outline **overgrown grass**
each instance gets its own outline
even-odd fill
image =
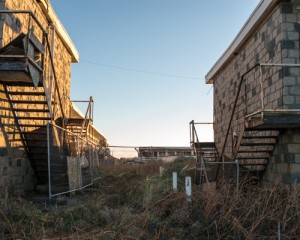
[[[252,186],[241,186],[238,192],[234,187],[224,184],[219,189],[204,193],[198,186],[194,186],[192,203],[187,203],[183,188],[186,171],[181,172],[182,168],[188,169],[186,160],[179,160],[174,163],[164,165],[166,171],[161,178],[157,172],[161,163],[155,163],[137,166],[121,165],[115,168],[103,168],[103,177],[94,187],[95,192],[79,193],[75,196],[67,197],[68,204],[64,206],[50,206],[33,204],[25,198],[9,196],[4,190],[0,200],[0,239],[118,239],[207,239],[278,239],[279,234],[282,239],[297,239],[300,235],[299,213],[300,188],[296,186],[291,187],[278,184],[268,189]],[[179,189],[178,193],[173,193],[171,179],[173,170],[179,171]]]

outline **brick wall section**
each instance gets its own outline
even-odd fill
[[[242,75],[252,66],[256,63],[300,63],[299,41],[300,25],[300,9],[300,0],[281,2],[261,25],[227,66],[223,69],[215,81],[214,88],[215,139],[218,150],[221,151],[224,141],[237,89],[238,84]],[[300,67],[264,67],[262,70],[262,78],[264,81],[264,105],[265,109],[300,109]],[[286,183],[300,182],[300,148],[299,129],[287,130],[280,135],[263,180],[272,182],[276,179]],[[239,98],[230,133],[225,152],[229,158],[232,154],[232,131],[239,132],[243,125],[243,116],[260,109],[261,105],[260,95],[259,70],[256,69],[245,76],[246,81],[242,88],[242,92]]]
[[[20,137],[14,124],[14,120],[4,93],[0,93],[0,109],[5,108],[9,110],[0,110],[1,119],[0,120],[0,188],[13,186],[13,188],[32,189],[34,182],[34,176],[29,161],[26,157],[21,141],[17,141]],[[66,116],[69,117],[71,70],[71,64],[72,60],[71,56],[60,39],[55,35],[54,52],[54,61],[56,73],[58,79],[61,96]],[[20,14],[1,14],[0,19],[0,47],[4,46],[19,35],[22,31],[25,35],[28,31],[28,15]],[[46,30],[50,32],[47,20],[36,0],[0,0],[0,9],[17,10],[31,10],[35,15]],[[45,71],[46,75],[46,84],[49,89],[51,65],[48,57]],[[57,105],[55,118],[62,117],[59,108],[58,98],[55,92],[53,97]],[[34,23],[34,33],[42,42],[42,32]],[[22,87],[11,87],[10,91],[32,91],[33,89]],[[15,130],[16,134],[8,136],[6,132]],[[28,95],[28,99],[33,98],[36,100],[41,100],[39,96],[33,97]],[[32,105],[27,105],[28,109],[37,108],[33,103]],[[51,44],[51,34],[49,34],[49,40]],[[47,124],[44,120],[43,124]],[[3,90],[1,85],[0,90]]]

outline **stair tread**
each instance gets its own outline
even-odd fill
[[[16,118],[19,118],[17,119],[30,120],[51,120],[51,118],[49,117],[25,117],[21,116]]]
[[[274,150],[267,149],[264,149],[260,150],[239,150],[238,153],[270,153]]]
[[[256,159],[269,159],[270,157],[271,156],[267,157],[269,156],[256,156],[258,157],[253,156],[247,157],[248,156],[242,157],[238,156],[238,157],[235,158],[238,159],[244,159],[242,160],[249,159],[251,160]]]
[[[9,91],[7,92],[9,95],[18,96],[45,96],[45,92],[14,92]]]
[[[20,104],[47,104],[47,101],[43,101],[31,100],[32,101],[28,100],[11,100],[11,102],[17,104],[17,103]]]
[[[272,139],[277,138],[277,136],[243,136],[243,139]]]
[[[241,143],[240,146],[271,146],[275,145],[275,143]]]
[[[46,129],[47,125],[35,124],[34,124],[19,124],[20,127],[45,127]]]
[[[50,111],[47,109],[29,109],[15,108],[14,111],[17,112],[38,112],[36,113],[42,112],[47,113]]]

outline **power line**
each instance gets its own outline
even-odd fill
[[[97,65],[105,67],[117,69],[127,71],[137,72],[141,73],[157,75],[172,77],[178,78],[193,79],[198,80],[202,80],[199,78],[187,76],[184,76],[172,74],[156,72],[149,71],[136,69],[129,68],[120,66],[104,64],[102,63],[93,62],[89,61],[81,60],[81,62],[90,64]]]

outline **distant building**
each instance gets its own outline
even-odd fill
[[[139,147],[138,150],[138,156],[141,161],[145,160],[158,159],[168,161],[176,159],[178,157],[190,157],[194,156],[194,152],[192,148],[190,147],[159,147],[156,146],[152,147]]]

